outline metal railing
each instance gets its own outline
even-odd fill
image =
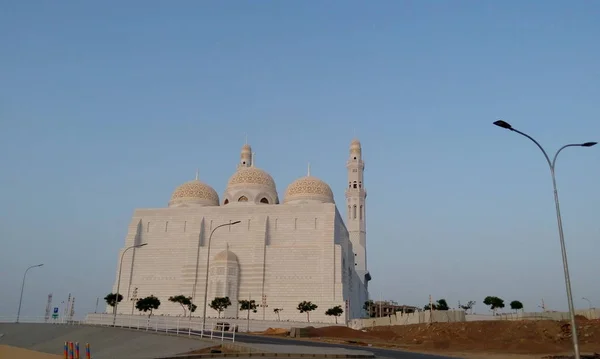
[[[164,333],[170,335],[185,336],[209,339],[234,342],[238,328],[235,324],[229,323],[226,319],[206,322],[206,327],[202,330],[202,325],[196,318],[193,319],[181,317],[155,316],[123,316],[117,315],[115,323],[115,327],[144,331],[149,332]],[[113,327],[113,314],[96,314],[83,320],[67,320],[67,318],[49,319],[47,320],[43,317],[19,317],[19,323],[43,323],[59,325],[79,325]],[[0,323],[16,323],[16,317],[0,317]]]

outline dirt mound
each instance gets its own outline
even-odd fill
[[[534,321],[499,321],[491,321],[448,323],[441,323],[395,326],[376,327],[365,331],[354,330],[346,327],[335,327],[313,328],[309,330],[309,337],[332,338],[347,341],[358,341],[379,346],[393,346],[417,350],[494,352],[522,354],[549,354],[567,352],[571,349],[571,332],[569,323],[546,320]],[[600,351],[600,320],[586,320],[577,322],[580,346],[583,352],[595,352]]]
[[[372,339],[377,338],[377,336],[360,331],[352,329],[347,327],[337,326],[326,327],[316,328],[312,327],[307,329],[307,336],[310,337],[337,338],[349,338],[354,339],[367,338]]]

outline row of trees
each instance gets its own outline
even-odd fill
[[[161,302],[157,297],[150,295],[148,297],[137,299],[135,303],[135,308],[144,313],[148,312],[151,317],[153,311],[160,307]],[[169,297],[169,301],[175,303],[180,304],[185,318],[189,312],[189,317],[196,311],[197,307],[192,301],[192,297],[181,295]],[[219,319],[222,312],[232,305],[231,301],[229,297],[216,297],[209,303],[209,307],[217,311]],[[310,322],[310,313],[319,307],[310,301],[303,301],[298,304],[297,309],[300,313],[307,313],[307,322]],[[239,311],[248,311],[247,315],[249,319],[250,311],[256,313],[258,306],[254,300],[239,300]],[[123,300],[122,294],[109,293],[104,299],[109,306],[114,307]],[[337,324],[337,318],[342,315],[344,311],[340,305],[328,309],[325,314],[329,316],[334,316]],[[284,310],[281,308],[274,308],[273,310],[277,315],[279,321],[280,319],[280,312]]]
[[[498,309],[505,308],[504,300],[499,297],[495,296],[488,296],[484,298],[483,303],[491,308],[489,309],[495,314]],[[423,308],[425,310],[449,310],[449,307],[445,299],[440,299],[433,303],[432,304],[430,309],[430,304],[425,305]],[[509,303],[511,309],[516,311],[523,310],[524,307],[521,301],[514,300]],[[476,303],[475,301],[470,301],[465,305],[459,305],[460,308],[466,311],[471,311]]]
[[[493,313],[496,314],[497,310],[505,307],[504,300],[496,296],[486,296],[483,301],[485,305],[489,306]],[[423,311],[435,310],[442,311],[446,311],[450,309],[446,299],[443,298],[431,303],[423,306]],[[374,316],[373,308],[377,308],[377,304],[370,300],[369,300],[364,303],[363,308],[370,316]],[[515,311],[522,310],[524,307],[521,301],[514,300],[509,303],[510,308]],[[469,301],[465,304],[459,304],[459,307],[467,312],[472,310],[476,303],[475,301]],[[398,311],[402,309],[395,309]]]

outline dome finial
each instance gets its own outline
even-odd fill
[[[196,169],[195,178],[196,181],[200,180],[199,179],[199,169]]]
[[[254,167],[255,159],[255,152],[252,152],[252,156],[251,167]]]
[[[308,162],[307,175],[307,176],[311,176],[311,169],[310,162]]]

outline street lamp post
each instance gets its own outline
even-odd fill
[[[16,321],[16,323],[19,323],[20,314],[22,303],[24,288],[25,281],[27,273],[30,269],[43,266],[45,264],[37,264],[39,265],[34,265],[27,268],[24,274],[22,284],[21,290],[19,303],[17,316]]]
[[[536,144],[538,148],[542,151],[550,168],[553,185],[556,211],[562,258],[567,296],[570,318],[574,353],[575,355],[575,359],[580,359],[580,355],[577,334],[575,318],[575,312],[573,303],[570,279],[563,229],[559,203],[558,194],[555,176],[555,165],[557,157],[562,150],[568,147],[591,147],[597,144],[597,142],[588,142],[577,144],[566,144],[557,151],[552,160],[550,158],[542,146],[534,139],[530,136],[520,131],[515,129],[508,123],[502,120],[494,121],[494,125],[517,133],[529,139]]]
[[[582,301],[583,300],[587,301],[589,305],[589,309],[592,309],[592,305],[591,301],[587,298],[586,297],[582,297]]]
[[[207,300],[208,282],[209,274],[210,256],[211,240],[215,231],[221,227],[230,226],[241,223],[240,221],[233,222],[222,224],[215,227],[211,232],[209,236],[207,248],[207,255],[206,270],[205,283],[204,296],[203,309],[202,330],[202,334],[205,330],[206,316],[206,308]]]
[[[113,317],[113,328],[116,324],[116,322],[117,310],[119,301],[120,281],[121,277],[122,263],[124,255],[128,250],[134,248],[138,248],[147,245],[147,243],[142,243],[144,244],[134,245],[126,248],[123,252],[120,259],[119,273],[118,278],[118,282],[117,291],[115,295],[115,303]]]

